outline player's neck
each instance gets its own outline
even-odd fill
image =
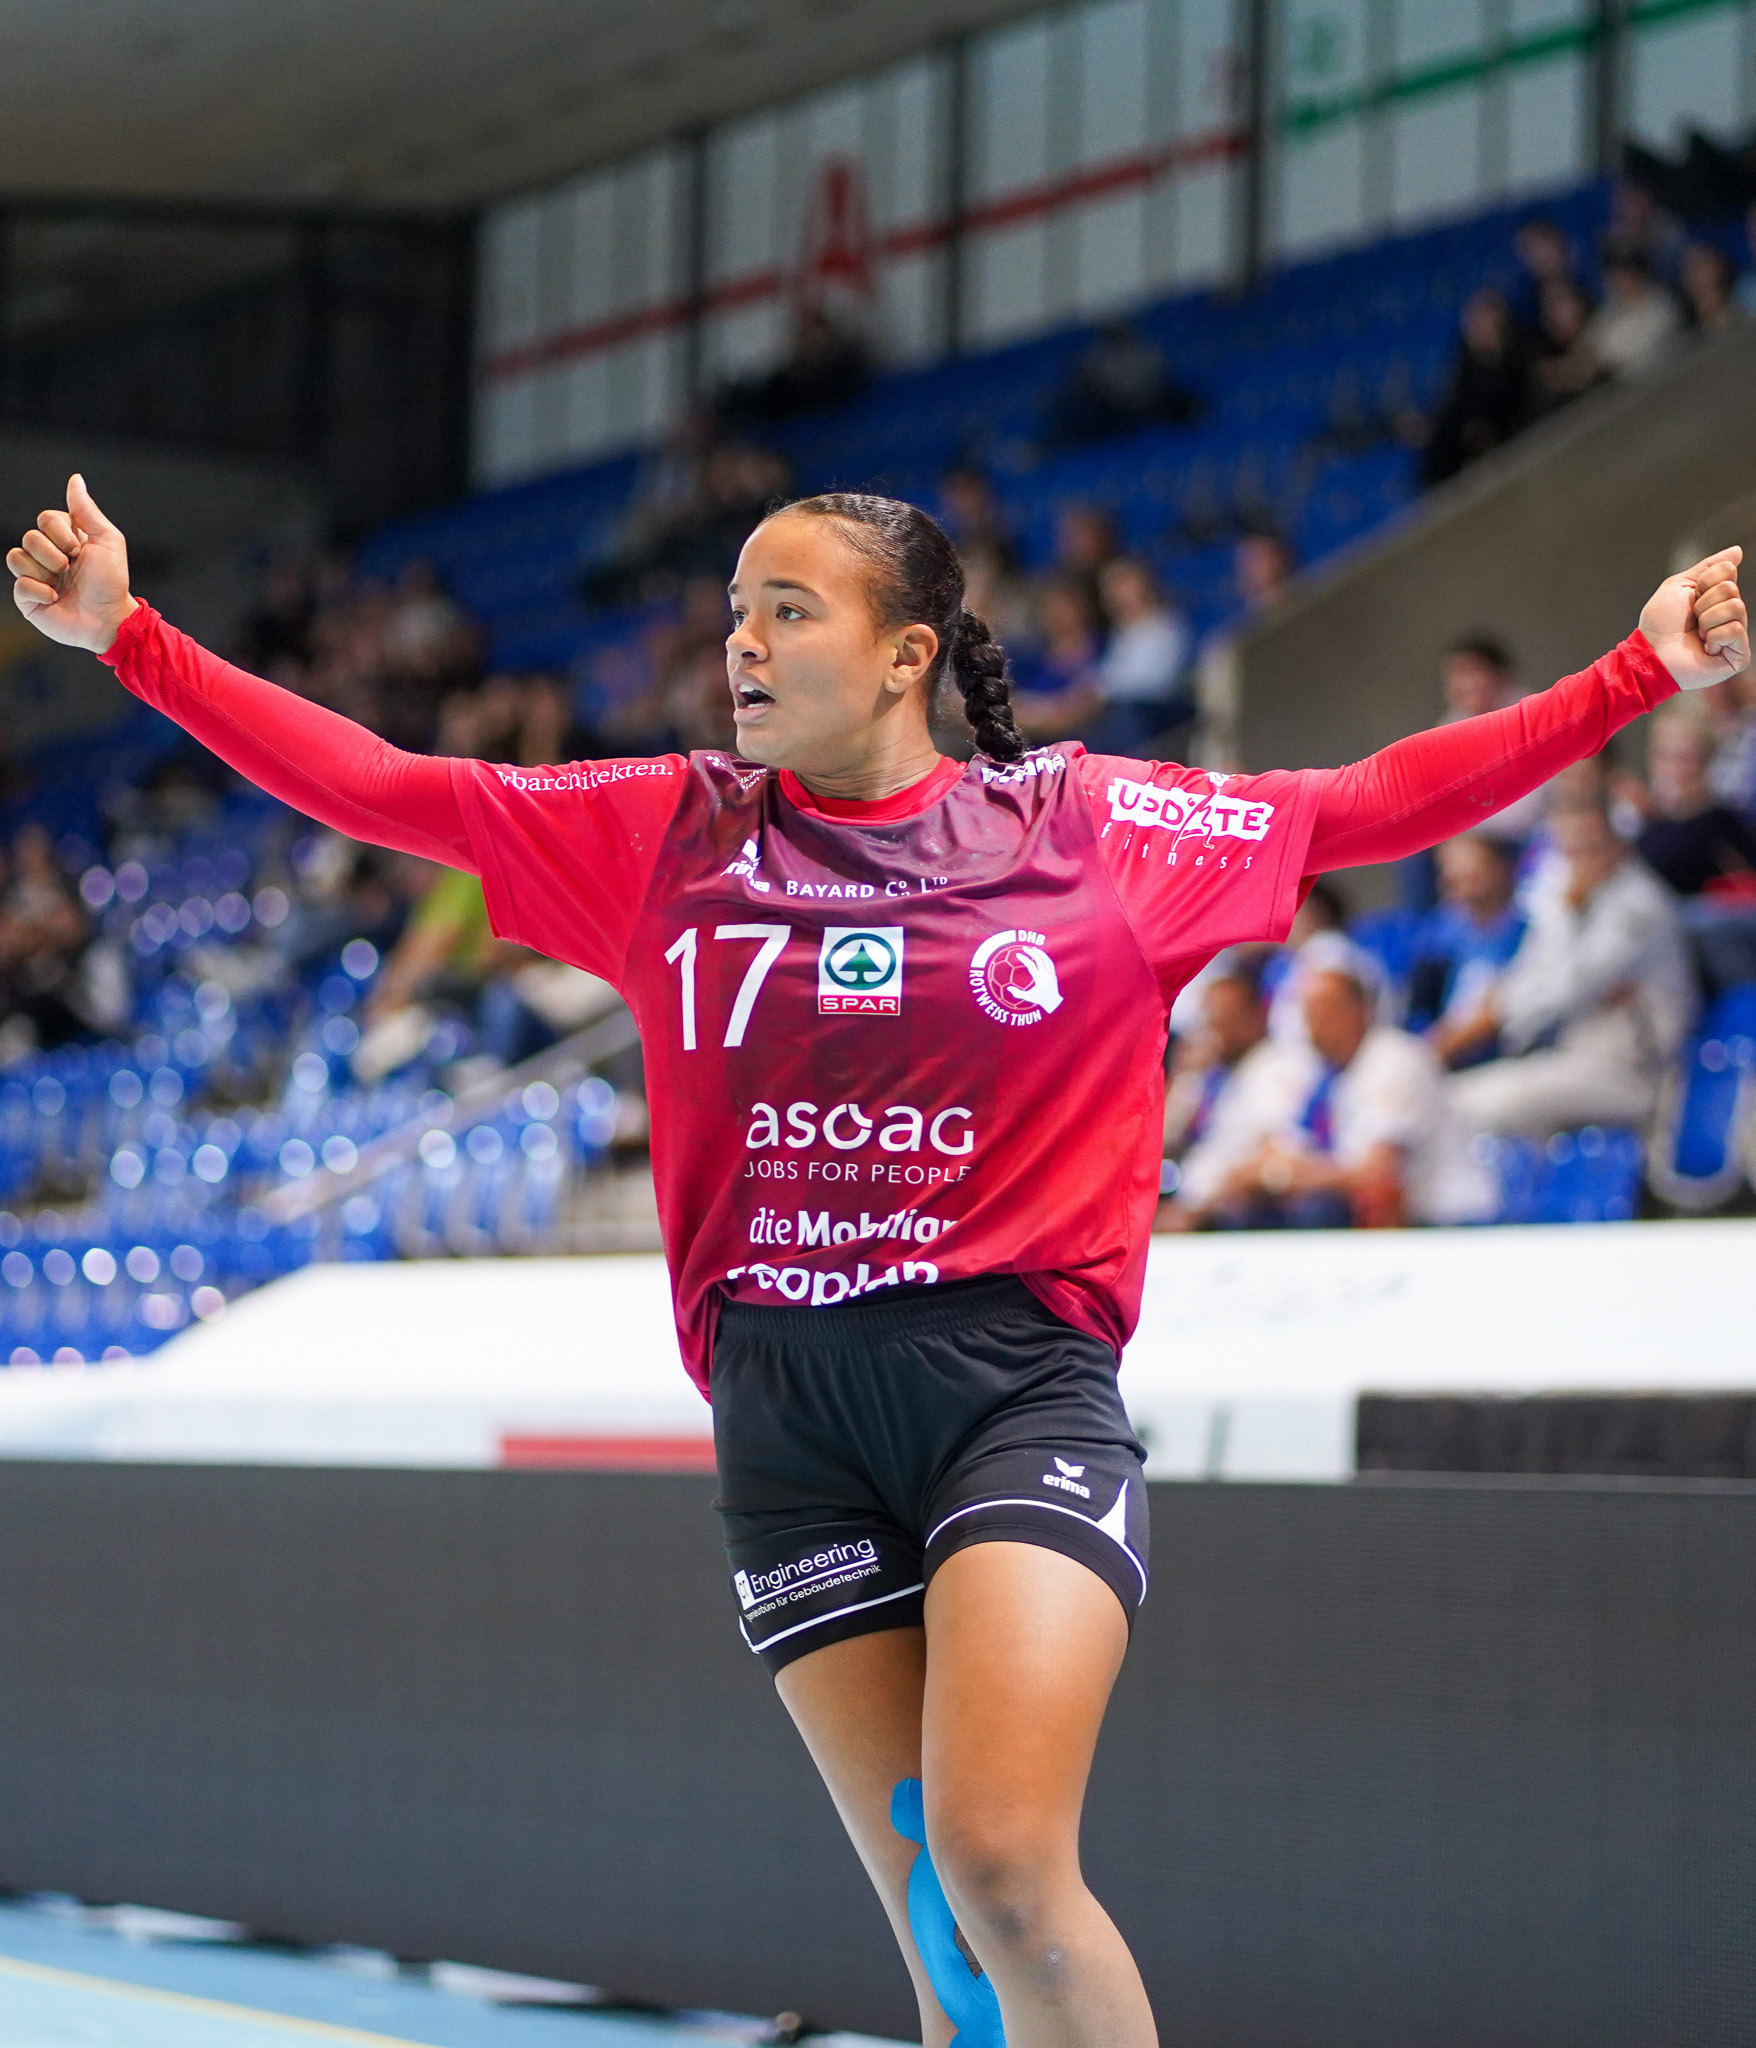
[[[878,802],[906,791],[934,772],[943,758],[924,733],[917,743],[906,748],[877,752],[870,758],[831,767],[794,767],[793,772],[799,783],[814,797],[840,802]]]

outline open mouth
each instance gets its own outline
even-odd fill
[[[754,709],[774,702],[772,695],[760,685],[752,682],[744,682],[735,686],[735,701],[739,709]]]

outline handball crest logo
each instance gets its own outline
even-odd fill
[[[819,1014],[899,1015],[903,981],[904,929],[900,927],[826,928],[819,956]]]
[[[974,952],[969,969],[970,988],[978,1005],[988,1016],[1011,1027],[1036,1023],[1059,1008],[1063,1001],[1057,971],[1042,932],[1011,928],[992,935]]]

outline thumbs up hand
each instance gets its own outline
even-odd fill
[[[53,641],[102,654],[110,648],[124,619],[136,608],[130,593],[125,537],[97,507],[80,475],[69,478],[66,511],[48,510],[5,559],[15,580],[14,599],[22,615]]]

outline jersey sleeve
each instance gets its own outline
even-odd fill
[[[1638,631],[1590,667],[1504,709],[1413,735],[1347,767],[1322,772],[1321,793],[1305,871],[1313,875],[1338,868],[1400,859],[1478,826],[1573,763],[1602,749],[1619,729],[1676,693],[1677,684]]]
[[[455,762],[457,788],[479,863],[490,918],[495,934],[597,975],[620,988],[628,946],[667,832],[686,787],[690,762],[681,754],[524,768],[473,761]]]
[[[1168,998],[1212,954],[1240,942],[1284,940],[1298,905],[1321,787],[1321,771],[1274,771],[1251,775],[1227,775],[1169,764],[1071,752],[1090,807],[1101,860],[1136,938]]]
[[[481,877],[494,932],[616,982],[665,829],[681,797],[687,764],[681,755],[528,769],[405,753],[344,717],[223,661],[166,623],[150,606],[136,605],[104,659],[131,694],[168,716],[260,788],[351,837],[419,855]]]
[[[229,765],[281,801],[350,836],[475,872],[478,866],[447,759],[405,753],[340,715],[225,662],[165,622],[152,607],[137,603],[103,659],[130,693],[177,723]]]

